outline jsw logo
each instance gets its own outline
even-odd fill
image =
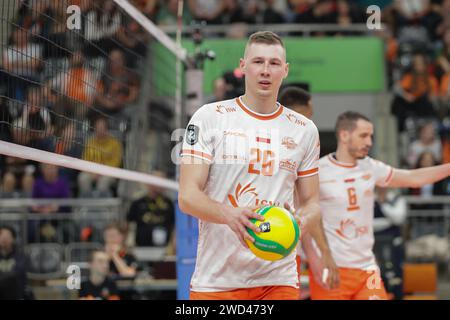
[[[265,205],[274,206],[280,206],[280,202],[276,201],[267,200],[263,199],[260,199],[256,198],[255,201],[255,206],[267,206]]]

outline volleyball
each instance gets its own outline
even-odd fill
[[[289,255],[296,246],[300,235],[300,230],[296,221],[290,212],[283,208],[275,206],[266,206],[255,211],[259,214],[264,216],[266,220],[262,221],[254,219],[250,219],[256,226],[260,228],[261,232],[257,234],[249,228],[246,229],[255,240],[254,244],[250,240],[246,240],[250,250],[258,257],[265,260],[272,261],[279,260]]]

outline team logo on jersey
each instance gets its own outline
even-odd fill
[[[231,204],[235,207],[239,207],[239,201],[243,199],[243,198],[247,198],[248,196],[252,197],[256,197],[259,195],[255,192],[256,188],[251,185],[251,183],[249,183],[243,187],[239,182],[236,188],[234,195],[230,194],[229,193],[228,198]]]
[[[222,114],[231,112],[235,112],[236,110],[236,108],[234,107],[227,107],[223,105],[218,105],[217,104],[215,112],[216,111],[218,113]]]
[[[372,176],[370,173],[365,175],[364,175],[361,177],[363,180],[368,181]]]
[[[365,226],[357,227],[355,221],[351,219],[344,219],[346,220],[341,220],[340,224],[340,228],[335,230],[338,235],[343,238],[348,239],[355,239],[363,235],[368,233],[368,227]]]
[[[297,162],[290,159],[282,159],[284,160],[280,160],[279,164],[279,168],[282,169],[286,170],[290,172],[295,172],[297,167]]]
[[[286,147],[287,149],[291,150],[295,149],[298,145],[294,140],[292,137],[286,137],[282,138],[282,145]]]
[[[286,115],[286,116],[290,122],[297,124],[297,125],[306,126],[306,124],[303,120],[299,119],[296,115],[292,114],[290,114]]]
[[[189,145],[193,145],[197,143],[198,141],[199,131],[199,127],[195,125],[191,124],[190,124],[187,129],[186,137],[186,141]]]

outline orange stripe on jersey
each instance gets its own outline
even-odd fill
[[[269,138],[256,137],[256,141],[258,142],[262,142],[270,144],[271,143],[271,139]]]
[[[355,211],[360,210],[360,207],[358,206],[350,206],[352,207],[348,207],[347,210],[348,211]]]
[[[327,156],[329,157],[327,157],[329,161],[338,166],[346,168],[352,168],[356,167],[356,164],[349,164],[341,163],[337,161],[330,155]]]
[[[262,120],[271,120],[276,118],[282,114],[283,110],[283,106],[280,105],[278,109],[275,113],[268,115],[263,115],[256,113],[253,111],[247,108],[240,100],[240,98],[236,98],[236,102],[241,108],[241,109],[249,115],[257,119]]]
[[[346,183],[350,183],[355,182],[355,179],[353,178],[351,179],[345,179],[344,182]]]
[[[183,149],[181,153],[183,155],[196,155],[206,159],[212,161],[212,158],[213,159],[211,155],[201,152],[189,149]]]
[[[303,171],[298,172],[298,177],[307,175],[312,174],[318,172],[319,169],[318,168],[314,168],[314,169]]]

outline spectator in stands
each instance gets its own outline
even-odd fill
[[[133,69],[137,67],[137,62],[145,57],[147,48],[147,45],[150,40],[150,36],[148,32],[144,31],[142,27],[134,20],[129,19],[131,20],[127,21],[121,26],[116,34],[116,38],[119,43],[124,47],[128,49],[124,51],[126,58],[126,65]]]
[[[420,188],[413,189],[409,189],[409,194],[419,196],[423,198],[427,198],[431,197],[435,195],[445,195],[446,193],[445,186],[447,181],[443,180],[442,181],[432,184],[425,185]],[[424,168],[433,166],[439,164],[439,162],[435,157],[433,152],[428,151],[424,151],[419,157],[416,164],[415,168]],[[423,210],[430,209],[439,210],[443,208],[442,204],[415,204],[410,206],[413,209],[419,209]]]
[[[440,117],[443,118],[449,114],[450,102],[450,25],[445,31],[442,40],[442,50],[438,53],[438,57],[436,61],[437,66],[436,71],[437,76],[440,80],[439,91],[440,106],[441,108]]]
[[[392,106],[392,112],[397,118],[399,131],[403,131],[405,128],[405,120],[409,117],[434,117],[435,113],[434,108],[432,103],[438,94],[438,86],[436,78],[432,75],[429,74],[425,57],[421,54],[415,54],[413,60],[411,72],[407,72],[397,84],[395,89],[396,93]]]
[[[96,88],[96,78],[92,72],[85,65],[85,58],[82,51],[78,51],[74,52],[70,59],[69,69],[63,71],[55,76],[50,80],[48,85],[52,90],[56,91],[59,95],[63,95],[79,104],[82,104],[84,108],[92,105]]]
[[[407,208],[406,201],[402,198],[396,198],[391,192],[389,195],[387,189],[377,188],[377,197],[374,208],[374,222],[375,242],[374,251],[380,266],[382,278],[388,292],[392,293],[395,299],[400,300],[403,298],[403,264],[405,257],[405,251],[402,227],[405,221],[407,213]]]
[[[22,109],[22,113],[20,117],[14,121],[13,128],[13,136],[16,143],[32,146],[39,140],[47,137],[52,134],[53,129],[52,129],[50,113],[46,108],[41,105],[43,104],[42,97],[42,89],[38,87],[29,87],[27,91],[26,101]]]
[[[13,300],[24,299],[26,296],[26,284],[27,278],[26,274],[27,266],[27,260],[24,254],[20,252],[16,245],[16,232],[12,227],[6,226],[0,226],[0,300]]]
[[[169,0],[164,3],[162,3],[160,7],[156,16],[156,23],[161,26],[177,25],[178,4],[178,0]],[[191,11],[189,6],[185,4],[183,8],[183,18],[182,16],[183,25],[190,25],[192,21],[192,16]],[[213,3],[213,1],[210,2]]]
[[[259,9],[258,4],[254,0],[250,1],[247,1],[244,3],[237,0],[224,0],[224,4],[223,11],[221,15],[222,19],[222,23],[227,25],[237,23],[242,23],[253,24],[257,22],[258,13]]]
[[[10,172],[6,172],[3,176],[0,193],[0,198],[19,198],[21,197],[21,193],[17,191],[16,187],[17,181],[16,183],[16,178],[14,174]]]
[[[313,115],[313,109],[311,95],[305,90],[298,87],[290,86],[283,89],[280,95],[279,101],[282,105],[291,109],[303,115],[309,119],[311,119]]]
[[[213,95],[208,97],[206,100],[206,103],[212,103],[213,101],[217,101],[226,100],[227,98],[227,85],[225,80],[223,77],[219,77],[214,80],[213,85]],[[219,99],[221,100],[216,100]]]
[[[436,31],[441,19],[440,14],[433,9],[432,4],[430,0],[396,0],[394,3],[394,10],[395,22],[399,29],[398,30],[399,37],[401,42],[408,42],[418,44],[427,44],[430,39],[433,40],[437,39],[437,35]]]
[[[25,92],[30,83],[37,82],[39,78],[39,71],[42,65],[42,50],[41,46],[30,42],[30,35],[26,30],[19,28],[13,31],[10,44],[3,53],[3,58],[2,65],[4,70],[0,70],[0,77],[1,83],[7,83],[7,96],[21,101],[25,101]]]
[[[122,24],[122,16],[116,5],[114,4],[113,0],[98,0],[94,2],[92,1],[89,9],[86,13],[86,16],[83,27],[84,35],[86,41],[84,50],[86,55],[90,57],[96,57],[102,55],[102,51],[109,52],[115,45],[113,38],[118,31]]]
[[[44,50],[43,55],[45,60],[50,59],[56,59],[67,58],[70,54],[71,50],[67,27],[67,6],[60,1],[53,1],[49,1],[49,11],[45,17],[48,24],[48,39],[38,39],[42,42]]]
[[[364,21],[364,16],[359,12],[357,7],[353,6],[350,5],[348,0],[337,0],[336,4],[336,8],[337,16],[336,21],[339,25],[344,26],[348,26],[354,23],[363,23]]]
[[[283,15],[280,11],[279,12],[275,6],[277,1],[275,0],[265,0],[265,8],[262,12],[262,23],[265,24],[278,24],[286,22]]]
[[[149,18],[149,19],[154,20],[157,12],[159,8],[159,1],[157,0],[132,0],[132,2],[136,8],[137,8]]]
[[[130,230],[135,231],[135,246],[167,246],[174,226],[175,215],[172,200],[164,194],[164,189],[153,185],[148,185],[148,191],[147,195],[133,202],[128,213],[127,218],[130,224]],[[166,177],[163,172],[155,171],[153,175],[164,178]]]
[[[88,141],[84,149],[82,156],[84,160],[90,161],[113,167],[121,167],[123,153],[121,143],[108,132],[108,120],[102,117],[98,117],[94,123],[94,134]],[[87,172],[81,172],[78,177],[79,192],[81,197],[91,196],[90,195],[93,189],[92,186],[93,182],[96,182],[96,190],[99,196],[108,197],[106,196],[111,196],[111,186],[115,183],[116,179],[108,176],[92,174]]]
[[[121,111],[125,105],[134,101],[137,99],[139,91],[136,74],[127,68],[125,64],[126,63],[124,53],[120,50],[114,50],[110,52],[108,64],[106,68],[105,74],[102,78],[96,99],[96,103],[104,112],[111,113]]]
[[[81,283],[79,294],[79,298],[82,300],[119,300],[118,290],[115,282],[108,276],[109,272],[109,258],[107,253],[103,251],[97,250],[91,253],[89,261],[89,278]]]
[[[17,190],[20,196],[24,198],[31,198],[32,190],[34,182],[34,178],[35,166],[32,164],[28,164],[27,160],[22,158],[17,158],[13,157],[5,156],[2,170],[5,174],[10,174],[14,176],[14,184],[16,188],[19,187],[17,184],[21,180],[20,187],[21,189]],[[12,184],[12,178],[10,178],[10,184]]]
[[[411,143],[409,146],[407,158],[407,162],[410,168],[413,168],[417,166],[417,162],[419,158],[423,153],[427,151],[431,153],[436,161],[440,162],[442,158],[442,145],[438,135],[436,133],[435,125],[431,122],[424,125],[420,130],[419,139]]]
[[[32,197],[35,199],[59,199],[70,198],[71,194],[69,183],[66,178],[59,175],[59,171],[57,166],[41,162],[40,167],[41,176],[36,179],[33,186]],[[30,241],[53,242],[59,240],[57,237],[57,230],[61,224],[55,220],[50,220],[42,219],[39,221],[30,221],[29,228]],[[46,205],[36,205],[32,207],[32,211],[41,214],[49,214],[63,212],[68,212],[69,208],[63,206],[59,206],[55,204],[50,204]]]
[[[109,257],[110,261],[110,274],[113,278],[122,277],[135,277],[137,270],[137,262],[135,256],[128,251],[125,245],[126,231],[122,227],[114,223],[109,225],[105,228],[103,236],[104,235],[105,251]]]
[[[42,0],[40,1],[30,1],[32,2],[22,1],[20,2],[20,6],[18,11],[18,15],[17,24],[24,29],[29,31],[32,35],[37,36],[44,38],[48,38],[50,25],[50,19],[47,19],[50,13],[50,5],[49,0]]]
[[[44,199],[48,198],[59,199],[69,198],[71,194],[68,182],[65,177],[59,176],[59,168],[54,165],[45,163],[41,163],[40,166],[41,176],[36,179],[34,183],[32,197],[38,199]],[[34,207],[34,211],[42,213],[50,213],[57,212],[61,209],[56,205],[49,205],[47,206],[40,206]]]
[[[442,38],[442,48],[437,52],[438,56],[436,60],[437,68],[437,75],[439,78],[444,75],[450,73],[450,27],[448,27],[445,31]]]
[[[225,6],[225,0],[209,1],[211,0],[188,0],[187,4],[188,4],[190,12],[192,13],[194,19],[198,21],[204,21],[208,24],[221,24],[222,22],[221,16],[223,13]]]
[[[334,9],[334,4],[332,0],[317,0],[315,4],[311,7],[305,11],[296,15],[295,19],[295,23],[323,24],[330,23],[337,23],[337,15]]]
[[[450,28],[450,0],[442,0],[441,7],[439,8],[442,19],[441,19],[436,31],[438,35],[442,35],[446,32],[445,30],[449,28]]]

